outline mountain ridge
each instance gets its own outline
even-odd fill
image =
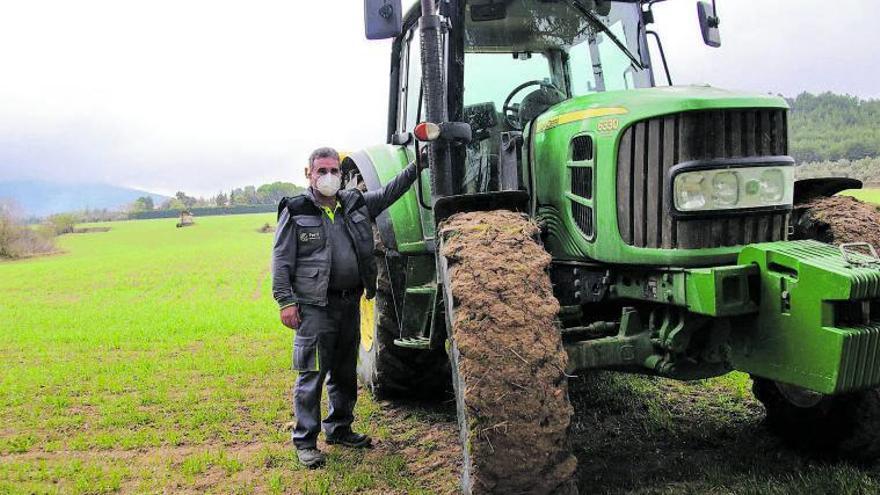
[[[120,210],[139,197],[150,196],[157,205],[166,200],[166,196],[137,189],[96,182],[76,183],[57,182],[31,179],[29,180],[18,180],[0,181],[0,200],[12,200],[25,216],[43,217],[51,214],[87,210],[99,210],[103,209]]]

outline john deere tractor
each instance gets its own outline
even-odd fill
[[[427,162],[428,169],[405,197],[377,219],[378,297],[362,301],[360,375],[365,386],[378,396],[441,396],[450,385],[455,394],[463,451],[462,486],[464,493],[576,493],[572,477],[576,469],[566,436],[572,410],[568,402],[567,377],[586,370],[607,369],[686,380],[710,378],[736,370],[752,375],[756,397],[766,405],[769,426],[785,437],[867,460],[880,454],[880,266],[873,247],[863,244],[829,245],[796,236],[794,203],[861,185],[850,180],[794,182],[794,160],[789,156],[787,103],[781,98],[671,83],[659,36],[650,30],[656,1],[552,0],[423,0],[404,13],[398,0],[365,0],[366,35],[371,39],[392,38],[387,143],[351,153],[342,164],[352,181],[368,189],[380,188],[411,161]],[[715,5],[698,2],[697,12],[705,44],[720,45]]]

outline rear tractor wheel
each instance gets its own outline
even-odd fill
[[[577,494],[574,478],[577,460],[571,455],[567,437],[572,409],[568,398],[566,368],[567,359],[555,321],[559,309],[546,270],[551,258],[534,239],[538,227],[521,215],[506,211],[456,214],[441,224],[442,252],[447,269],[446,301],[454,301],[454,308],[447,316],[451,323],[450,356],[463,455],[462,488],[465,494]]]
[[[449,390],[449,362],[444,349],[422,350],[397,347],[393,341],[401,335],[393,299],[390,279],[384,251],[380,251],[376,254],[378,269],[377,294],[371,301],[362,296],[360,304],[360,343],[358,365],[358,374],[363,385],[378,399],[384,399],[397,397],[435,399],[445,397]]]
[[[864,462],[872,461],[880,457],[880,389],[874,389],[837,396],[827,396],[797,387],[753,376],[753,392],[767,410],[766,423],[769,429],[788,443],[796,447],[817,450],[839,457]]]

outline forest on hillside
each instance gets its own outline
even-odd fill
[[[863,100],[854,96],[825,93],[818,95],[803,93],[788,101],[791,107],[790,117],[791,141],[791,148],[794,158],[800,162],[833,161],[842,159],[857,160],[868,157],[880,157],[880,100]]]
[[[801,166],[798,175],[802,177],[834,176],[847,176],[857,178],[868,183],[880,184],[880,100],[865,100],[858,97],[827,92],[819,95],[804,93],[787,100],[791,108],[789,121],[790,127],[790,153]]]

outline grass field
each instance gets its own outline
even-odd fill
[[[376,437],[378,447],[366,452],[332,447],[327,468],[306,472],[295,462],[286,430],[292,418],[289,401],[294,375],[290,368],[291,333],[279,324],[268,277],[271,235],[255,232],[272,214],[198,218],[195,228],[174,229],[175,219],[112,223],[110,232],[62,236],[63,254],[0,264],[0,493],[452,493],[457,485],[455,412],[449,401],[434,405],[375,403],[363,394],[356,412],[357,428]],[[767,435],[761,423],[763,409],[751,396],[748,377],[738,374],[694,384],[594,372],[571,380],[571,394],[575,412],[571,442],[580,463],[578,477],[581,493],[660,494],[725,494],[880,493],[880,476],[876,467],[856,466],[795,453]]]
[[[880,189],[872,188],[867,189],[855,190],[846,191],[844,194],[852,196],[860,200],[880,205]]]
[[[313,472],[301,471],[292,454],[285,425],[292,420],[289,399],[294,376],[290,369],[292,333],[279,324],[269,281],[269,255],[273,236],[255,232],[264,222],[273,222],[272,214],[200,218],[195,228],[175,229],[175,219],[114,223],[110,232],[62,236],[59,243],[65,254],[0,264],[0,456],[0,493],[73,493],[190,491],[339,493],[359,491],[417,493],[421,483],[407,475],[403,456],[378,449],[366,454],[333,449],[329,469]],[[375,421],[378,405],[367,399],[359,401],[356,427],[386,441],[390,430]]]

